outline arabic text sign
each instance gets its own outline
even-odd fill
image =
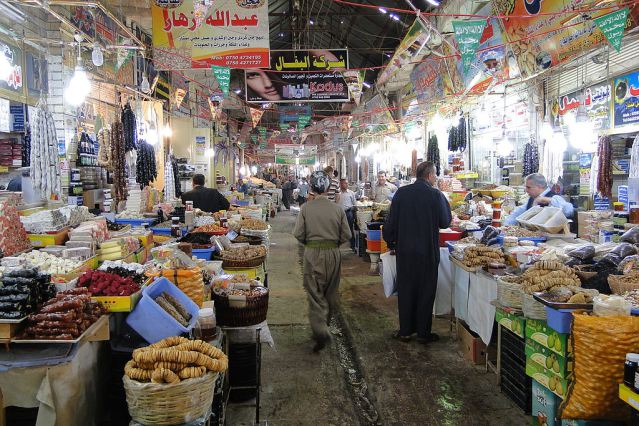
[[[475,54],[485,27],[486,23],[485,21],[452,21],[456,39],[462,60],[464,72],[468,72],[475,58]]]
[[[620,10],[594,19],[595,22],[606,37],[609,42],[615,49],[618,53],[620,51],[628,14],[629,10],[628,7]]]
[[[310,105],[282,105],[278,106],[279,118],[281,123],[296,122],[299,115],[312,115],[312,109]]]
[[[349,100],[349,94],[348,87],[340,71],[348,69],[348,53],[346,49],[293,50],[271,51],[271,71],[259,69],[247,69],[245,73],[246,85],[246,101],[251,102],[261,103],[280,102],[345,102]]]
[[[573,14],[567,13],[553,14],[551,13],[585,9],[595,4],[593,0],[542,0],[528,1],[520,0],[511,5],[506,2],[494,2],[496,6],[495,13],[514,16],[503,20],[505,36],[511,43],[511,47],[516,57],[521,71],[523,75],[529,76],[548,68],[567,61],[602,42],[604,36],[591,19],[584,20],[578,13]],[[626,23],[626,29],[636,26],[639,9],[636,5],[630,8],[630,18]],[[587,13],[590,17],[595,19],[600,16],[608,14],[612,9],[601,9]],[[537,37],[527,37],[544,32],[545,36]]]
[[[635,72],[624,76],[619,77],[614,80],[613,92],[614,100],[614,126],[616,127],[639,123],[639,72]]]
[[[185,2],[175,7],[160,0],[156,0],[152,5],[153,35],[154,58],[157,68],[168,69],[208,68],[213,65],[235,68],[260,67],[269,67],[269,39],[268,0],[225,0],[207,3]]]
[[[610,110],[611,90],[609,82],[593,86],[584,89],[584,95],[585,109],[594,130],[607,129],[610,127]],[[554,122],[558,124],[566,124],[566,117],[570,114],[575,114],[580,104],[581,92],[574,92],[560,97],[554,101],[551,109]]]
[[[411,79],[417,99],[421,103],[430,101],[434,102],[442,98],[443,94],[443,85],[442,76],[444,72],[444,61],[427,58],[415,67],[411,73]]]

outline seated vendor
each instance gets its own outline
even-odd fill
[[[529,197],[528,202],[516,208],[504,221],[504,225],[518,225],[516,218],[535,205],[556,207],[561,209],[567,218],[573,217],[574,209],[573,205],[560,196],[555,193],[549,188],[545,177],[538,173],[534,173],[527,176],[525,180],[525,190]]]
[[[195,174],[192,179],[193,189],[185,193],[181,196],[183,202],[189,201],[193,201],[193,207],[209,213],[214,213],[221,210],[228,210],[230,206],[229,202],[218,190],[211,188],[207,188],[204,186],[205,182],[205,177],[201,174]]]

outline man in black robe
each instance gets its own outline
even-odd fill
[[[423,162],[416,169],[416,183],[400,188],[393,197],[389,215],[383,228],[383,236],[389,247],[396,255],[397,271],[397,286],[400,329],[393,334],[393,338],[403,341],[409,341],[416,332],[418,342],[426,343],[438,340],[438,336],[431,332],[433,307],[436,294],[440,255],[439,248],[439,229],[448,228],[452,219],[450,208],[445,196],[434,186],[436,179],[435,165],[431,162]]]

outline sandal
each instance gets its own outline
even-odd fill
[[[411,337],[409,334],[408,336],[402,335],[399,334],[399,330],[397,330],[391,335],[392,339],[400,341],[405,343],[410,342],[411,338]]]

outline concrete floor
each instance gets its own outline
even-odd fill
[[[401,343],[390,339],[390,335],[398,326],[396,298],[384,298],[380,277],[367,276],[369,264],[348,250],[344,250],[341,287],[341,313],[331,324],[335,344],[318,354],[313,354],[307,317],[306,296],[302,286],[301,256],[303,251],[291,234],[296,215],[291,212],[282,212],[272,220],[272,245],[267,266],[271,291],[268,321],[275,343],[273,348],[263,347],[261,422],[276,425],[522,425],[530,424],[530,418],[500,393],[495,375],[471,364],[462,358],[450,333],[448,320],[436,319],[434,327],[443,339],[426,347],[415,343]],[[254,423],[254,408],[230,403],[227,414],[227,425],[249,425]]]

